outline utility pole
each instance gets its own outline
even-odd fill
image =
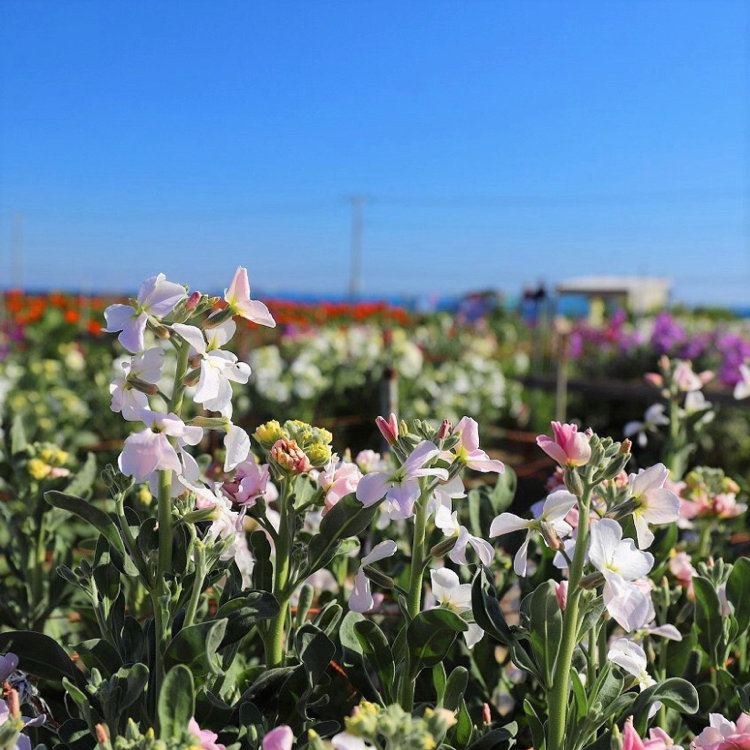
[[[369,198],[364,195],[353,195],[348,198],[351,206],[350,264],[349,296],[352,301],[356,300],[360,292],[362,265],[363,223],[363,208]]]

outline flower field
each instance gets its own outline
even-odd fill
[[[750,745],[750,542],[746,522],[750,433],[745,405],[750,393],[750,329],[738,318],[666,313],[634,321],[618,313],[601,325],[548,326],[497,309],[470,321],[447,313],[421,315],[384,304],[307,305],[252,298],[246,269],[239,268],[219,298],[189,289],[159,274],[145,281],[133,300],[6,293],[0,337],[0,572],[3,595],[0,599],[0,748],[79,750],[469,749],[604,750],[729,750]]]

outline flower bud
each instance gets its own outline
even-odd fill
[[[19,697],[17,690],[11,689],[7,697],[8,702],[8,706],[10,714],[13,718],[20,718],[21,714],[20,704]]]
[[[147,324],[148,328],[153,331],[155,335],[159,338],[164,339],[168,339],[171,337],[171,333],[169,329],[154,319],[149,317]]]
[[[458,539],[458,536],[450,536],[433,546],[430,551],[430,554],[437,559],[445,557],[454,547]]]
[[[391,413],[387,422],[381,415],[376,418],[376,424],[384,439],[389,445],[393,445],[396,441],[398,437],[398,424],[396,414]]]
[[[309,459],[302,449],[297,445],[296,441],[285,438],[281,438],[274,443],[269,453],[269,460],[280,469],[285,472],[292,474],[301,474],[308,471],[313,467]]]
[[[444,440],[451,433],[452,429],[452,424],[448,419],[444,419],[441,424],[436,435],[436,440]]]
[[[564,546],[562,541],[552,525],[543,521],[540,525],[540,531],[548,547],[556,551],[562,550]]]
[[[206,330],[213,328],[225,322],[233,317],[234,312],[230,306],[224,308],[219,310],[206,319],[203,324],[203,328]]]
[[[453,711],[443,708],[426,708],[424,714],[424,719],[427,723],[430,734],[436,737],[444,737],[448,729],[456,724],[457,720]]]
[[[147,395],[155,395],[159,392],[158,385],[144,381],[134,376],[129,376],[126,381],[130,387]]]
[[[380,587],[386,589],[392,589],[395,585],[394,580],[389,576],[371,566],[367,565],[363,568],[364,575],[374,583]]]
[[[95,728],[96,739],[99,744],[106,745],[108,744],[108,737],[107,732],[105,728],[102,724],[97,724]]]
[[[253,434],[254,439],[265,449],[268,450],[279,440],[286,436],[284,431],[280,424],[277,420],[271,420],[259,426]]]
[[[484,701],[482,709],[482,716],[484,724],[492,724],[491,710],[489,704]]]
[[[306,449],[306,454],[310,461],[313,467],[321,467],[326,465],[330,461],[332,453],[331,451],[331,447],[322,443],[315,443]]]
[[[195,291],[190,295],[185,304],[185,310],[190,311],[194,310],[198,305],[203,295],[200,291]]]
[[[200,378],[201,370],[198,366],[198,368],[194,369],[189,372],[184,376],[182,381],[185,386],[192,386],[198,383]]]
[[[578,497],[582,497],[584,490],[583,482],[580,475],[576,470],[577,469],[570,467],[572,468],[566,468],[564,472],[564,479],[566,487],[571,493]]]
[[[579,586],[584,589],[595,589],[606,581],[605,580],[603,574],[597,571],[581,578]]]

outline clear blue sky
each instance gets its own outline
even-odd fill
[[[0,23],[0,285],[11,282],[14,222],[23,235],[23,283],[42,287],[129,288],[158,270],[194,286],[224,287],[238,262],[248,266],[256,289],[344,292],[349,274],[349,193],[366,193],[363,292],[454,292],[493,285],[515,293],[523,283],[589,273],[650,273],[674,277],[677,297],[691,301],[750,303],[749,224],[743,198],[748,189],[748,3],[738,0],[516,2],[501,0],[191,2],[3,0]]]

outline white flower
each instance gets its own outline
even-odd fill
[[[385,497],[384,510],[392,520],[404,519],[413,515],[413,507],[421,492],[419,481],[420,477],[433,476],[443,480],[448,480],[448,472],[441,468],[425,468],[425,465],[438,455],[439,451],[435,445],[427,440],[418,444],[402,465],[387,472],[377,472],[365,474],[357,486],[356,497],[365,507],[369,507]]]
[[[232,391],[231,382],[247,383],[251,372],[248,364],[239,361],[233,353],[215,348],[210,348],[204,338],[202,331],[198,327],[181,324],[174,324],[173,329],[201,355],[200,376],[193,398],[196,402],[201,404],[208,410],[215,411],[228,418],[232,417]],[[220,331],[210,336],[213,342],[223,341],[228,329],[219,327]]]
[[[448,554],[449,559],[458,564],[468,564],[466,549],[467,545],[472,547],[484,565],[489,567],[494,557],[494,551],[492,546],[485,540],[470,533],[467,528],[458,523],[456,510],[452,512],[442,504],[437,510],[435,518],[436,526],[443,532],[446,537],[457,537],[455,544]]]
[[[564,519],[577,502],[577,498],[571,493],[566,490],[557,490],[549,495],[543,503],[541,515],[537,518],[528,520],[511,513],[505,512],[496,517],[492,522],[490,530],[490,538],[525,529],[529,530],[525,540],[519,549],[514,560],[514,569],[517,575],[526,576],[528,548],[532,532],[542,530],[544,523],[551,528],[557,536],[561,538],[570,534],[572,528]]]
[[[110,385],[111,407],[112,412],[121,412],[124,419],[131,421],[141,421],[141,411],[150,407],[147,395],[141,391],[133,388],[128,378],[135,378],[149,384],[157,384],[161,376],[161,371],[164,360],[164,352],[161,348],[155,347],[135,355],[128,361],[122,363],[122,367],[125,373],[124,377],[116,377]]]
[[[624,428],[624,433],[625,437],[631,437],[637,434],[637,442],[642,447],[647,446],[647,433],[658,433],[658,428],[669,424],[669,418],[664,414],[665,406],[660,403],[656,403],[647,408],[645,413],[643,422],[637,421],[632,421],[626,424]]]
[[[613,643],[608,652],[608,659],[635,677],[641,691],[648,687],[655,684],[655,680],[647,673],[647,657],[642,647],[636,643],[626,638],[620,638]]]
[[[167,281],[165,275],[161,273],[144,281],[137,295],[136,306],[117,304],[107,307],[104,313],[107,326],[104,330],[108,332],[119,332],[118,339],[125,348],[134,353],[144,350],[144,334],[149,316],[160,318],[168,314],[186,295],[185,288],[178,284]]]
[[[746,363],[740,365],[739,369],[741,377],[741,379],[735,386],[733,394],[735,399],[744,399],[750,396],[750,366]]]
[[[394,555],[397,549],[396,541],[385,540],[374,547],[371,552],[361,559],[359,568],[355,578],[353,590],[348,602],[350,610],[357,612],[365,612],[371,610],[375,604],[371,593],[370,582],[364,572],[364,567],[378,561]]]
[[[452,570],[444,568],[430,570],[432,592],[439,605],[458,614],[471,611],[472,607],[471,600],[471,583],[461,584],[457,574]],[[484,635],[483,629],[474,623],[468,623],[468,630],[463,633],[468,647],[472,648]]]
[[[641,549],[647,549],[654,540],[654,535],[649,528],[649,524],[657,525],[676,522],[680,517],[680,500],[676,494],[663,486],[669,477],[669,470],[662,464],[657,464],[649,468],[629,475],[630,495],[638,502],[638,506],[633,513],[633,518],[637,534],[638,542]]]
[[[236,271],[229,288],[225,292],[224,298],[233,313],[258,324],[269,327],[275,327],[276,323],[265,304],[259,301],[250,299],[250,290],[247,272],[246,268],[239,266]]]
[[[637,582],[649,572],[653,564],[653,556],[649,553],[638,550],[632,539],[622,539],[622,529],[616,521],[609,519],[603,519],[592,524],[590,531],[589,560],[603,574],[605,581],[603,593],[605,606],[612,617],[628,632],[642,628],[654,618],[653,606],[648,588],[640,586]]]
[[[589,558],[594,567],[602,573],[606,579],[615,575],[627,581],[633,581],[646,575],[651,569],[654,559],[651,554],[637,549],[632,539],[622,539],[622,528],[615,520],[605,518],[592,524],[590,531],[590,537]]]
[[[147,410],[141,413],[141,419],[147,426],[144,430],[130,435],[127,439],[118,461],[121,472],[134,477],[136,481],[146,481],[154,471],[171,470],[179,474],[182,470],[182,464],[175,448],[168,437],[176,438],[184,443],[194,445],[201,440],[203,433],[202,428],[189,426],[174,414],[164,414]]]

